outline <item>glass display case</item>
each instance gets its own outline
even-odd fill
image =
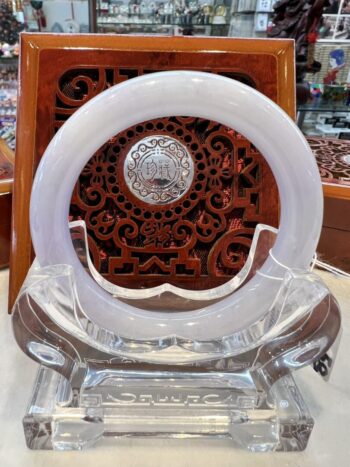
[[[306,79],[309,84],[310,92],[310,96],[308,102],[298,106],[298,123],[305,135],[315,136],[334,137],[342,139],[348,139],[350,135],[350,43],[343,42],[322,41],[316,44],[315,53],[315,61],[320,63],[320,71],[315,74],[307,74]]]
[[[273,10],[273,6],[276,2],[273,0],[233,0],[232,5],[229,35],[239,37],[266,37],[266,33],[271,23],[271,19]]]
[[[265,36],[269,23],[274,2],[270,0],[175,0],[164,1],[144,0],[111,0],[105,1],[95,0],[97,16],[97,32],[136,33],[144,33],[196,35],[227,36],[248,37]]]
[[[319,102],[315,101],[298,106],[298,125],[302,130],[305,135],[312,136],[320,136],[337,138],[342,139],[350,139],[350,107],[343,102],[332,102],[319,100]]]
[[[320,64],[320,72],[313,74],[307,74],[306,79],[310,86],[310,98],[308,102],[298,107],[298,123],[304,134],[314,136],[333,137],[341,139],[350,139],[350,32],[350,0],[334,0],[325,8],[318,32],[318,38],[315,48],[314,55],[315,61]]]
[[[133,0],[103,1],[98,0],[96,4],[97,10],[97,32],[132,33],[152,33],[170,35],[204,35],[227,36],[229,29],[229,15],[231,7],[231,0],[195,0],[191,1],[179,0],[160,1],[144,0],[138,2]]]
[[[17,0],[14,5],[17,14],[26,24],[26,29],[30,31],[40,31],[60,33],[64,32],[81,33],[88,32],[111,33],[179,35],[233,36],[242,37],[264,37],[269,26],[274,0],[45,0],[41,1]]]

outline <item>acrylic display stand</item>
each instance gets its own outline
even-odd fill
[[[229,437],[240,446],[251,451],[300,451],[306,447],[314,422],[293,379],[292,372],[320,359],[334,343],[340,330],[340,311],[337,303],[319,277],[308,271],[287,270],[284,279],[280,281],[276,297],[261,325],[266,327],[265,336],[235,342],[227,338],[206,342],[197,342],[185,340],[139,341],[128,340],[101,328],[87,318],[79,304],[74,284],[74,271],[67,264],[42,268],[34,261],[16,302],[13,312],[13,327],[17,343],[25,353],[40,364],[28,409],[23,421],[27,446],[33,449],[78,450],[91,446],[103,437],[142,436],[167,437]],[[227,295],[231,294],[256,273],[268,255],[277,233],[273,228],[258,226],[246,265],[227,288]],[[151,299],[139,296],[136,300],[138,307],[159,309],[170,301],[180,310],[196,309],[199,303],[168,290]],[[94,269],[86,252],[86,236],[84,222],[76,222],[71,225],[71,234],[76,251],[81,261],[100,285],[104,286],[103,280]],[[116,288],[114,293],[130,304],[127,291]],[[213,301],[212,295],[204,293],[200,303]]]

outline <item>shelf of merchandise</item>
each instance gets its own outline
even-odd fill
[[[14,149],[15,145],[16,112],[17,96],[17,81],[18,61],[18,57],[8,57],[4,58],[0,58],[0,138],[3,138],[11,149]]]
[[[345,61],[344,67],[338,72],[337,81],[340,83],[345,83],[349,81],[350,75],[350,1],[346,0],[340,0],[338,3],[338,10],[334,13],[327,13],[327,9],[323,15],[323,24],[320,30],[322,34],[322,28],[327,20],[332,27],[328,37],[320,37],[317,42],[315,49],[315,60],[322,64],[321,72],[313,75],[307,75],[306,80],[312,84],[323,83],[323,79],[329,69],[329,55],[332,50],[339,48],[344,49]],[[333,127],[320,123],[323,118],[322,113],[334,116],[336,116],[347,124],[348,118],[350,127],[350,106],[346,105],[345,101],[338,102],[324,101],[320,98],[298,107],[298,124],[305,134],[311,135],[339,137],[347,137],[350,132],[350,128],[339,128]],[[340,26],[343,28],[339,31]],[[339,37],[342,35],[346,37]]]
[[[113,25],[116,29],[122,26],[129,32],[134,28],[140,30],[145,26],[145,33],[148,33],[151,26],[161,31],[167,28],[169,33],[178,34],[187,29],[187,34],[196,34],[245,37],[264,37],[273,11],[273,0],[268,1],[268,9],[259,6],[261,2],[256,3],[257,7],[246,10],[239,9],[241,4],[239,0],[214,0],[204,3],[199,1],[192,4],[193,12],[189,10],[175,13],[176,8],[173,0],[168,1],[172,8],[170,13],[135,13],[128,11],[127,5],[132,6],[130,2],[125,2],[122,14],[120,12],[113,14],[114,6],[109,2],[90,0],[91,8],[96,7],[96,32],[113,32]],[[217,8],[222,9],[218,17],[219,23],[215,23],[215,12],[218,12]],[[258,19],[262,20],[263,28],[258,26]],[[187,17],[186,21],[180,22],[183,16]],[[117,19],[118,16],[123,16],[123,19]],[[162,2],[154,2],[155,6]],[[165,18],[166,22],[162,21],[162,16]],[[111,13],[108,6],[111,5]]]
[[[298,106],[297,120],[298,126],[302,129],[303,133],[309,136],[342,137],[350,140],[350,112],[350,107],[343,101],[338,102],[326,101],[322,101],[322,98],[317,98],[310,102]],[[330,119],[334,123],[327,123],[325,119]]]
[[[170,35],[177,35],[182,34],[185,29],[190,30],[193,35],[199,34],[208,36],[213,35],[226,36],[228,31],[229,25],[226,24],[218,25],[180,24],[147,23],[149,22],[139,23],[124,21],[114,21],[112,22],[99,22],[97,25],[97,32],[119,32],[123,29],[127,29],[128,33],[134,32],[143,33],[160,33],[165,32]]]
[[[339,102],[323,101],[319,99],[316,99],[311,102],[297,106],[299,111],[312,112],[350,112],[350,107],[343,102]]]

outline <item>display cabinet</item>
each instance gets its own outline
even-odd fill
[[[314,136],[329,137],[343,139],[350,139],[350,107],[344,102],[331,102],[320,99],[318,100],[313,100],[305,104],[298,106],[298,125],[306,136]]]
[[[143,34],[180,35],[228,36],[244,37],[265,37],[269,25],[274,2],[273,0],[45,0],[38,2],[32,2],[28,0],[17,1],[15,7],[18,17],[25,22],[28,31],[64,32],[79,33],[85,32]]]
[[[153,33],[167,35],[207,35],[224,36],[228,35],[231,6],[231,0],[196,0],[192,1],[176,0],[161,1],[145,0],[138,2],[131,0],[116,1],[112,0],[106,1],[97,0],[92,2],[96,7],[96,32],[133,33]]]
[[[138,33],[145,33],[197,35],[228,36],[244,37],[265,36],[272,10],[273,0],[196,0],[192,1],[178,0],[160,1],[144,0],[140,2],[124,0],[118,1],[112,0],[104,1],[98,0],[90,3],[96,4],[97,18],[97,32]]]
[[[310,85],[310,98],[308,102],[298,107],[298,123],[303,132],[307,135],[348,139],[350,134],[350,96],[349,92],[350,74],[350,2],[346,0],[333,0],[324,10],[323,16],[318,31],[318,39],[314,49],[314,61],[320,65],[317,73],[307,75],[306,80]]]
[[[232,5],[229,34],[230,36],[247,37],[266,37],[266,33],[270,25],[273,10],[273,6],[276,2],[273,0],[233,0]]]

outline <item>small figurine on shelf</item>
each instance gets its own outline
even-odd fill
[[[310,92],[311,96],[315,99],[318,99],[322,97],[323,93],[323,86],[322,84],[318,84],[312,83],[314,84],[310,84]]]
[[[30,0],[30,4],[34,10],[34,15],[36,19],[38,26],[38,30],[41,31],[46,28],[46,18],[43,11],[42,7],[43,5],[43,1],[37,1],[32,0],[31,2]]]
[[[4,43],[1,48],[1,52],[3,57],[6,58],[10,58],[12,56],[11,52],[11,48],[9,44],[8,43]]]
[[[206,25],[211,24],[213,17],[213,6],[209,4],[204,4],[202,9],[203,11],[204,18],[202,23]]]
[[[19,45],[18,41],[15,45],[14,43],[12,54],[14,57],[18,57],[19,55]]]
[[[330,65],[330,69],[324,79],[323,78],[324,84],[331,85],[332,85],[336,84],[337,75],[342,68],[344,68],[345,64],[345,57],[344,50],[342,49],[336,49],[332,51],[331,51],[329,55],[330,59],[329,61]]]
[[[212,21],[213,24],[226,24],[226,20],[227,10],[225,3],[221,0],[217,0],[216,5],[214,7],[214,15]]]
[[[348,89],[345,85],[337,83],[337,76],[340,70],[344,68],[345,64],[345,54],[343,49],[336,49],[330,52],[329,57],[330,69],[324,78],[324,92],[323,99],[335,102],[339,102],[342,101],[346,103],[348,99]]]
[[[164,24],[171,24],[173,21],[174,6],[172,2],[170,1],[168,1],[168,2],[164,4],[164,13],[165,17],[164,20]]]

